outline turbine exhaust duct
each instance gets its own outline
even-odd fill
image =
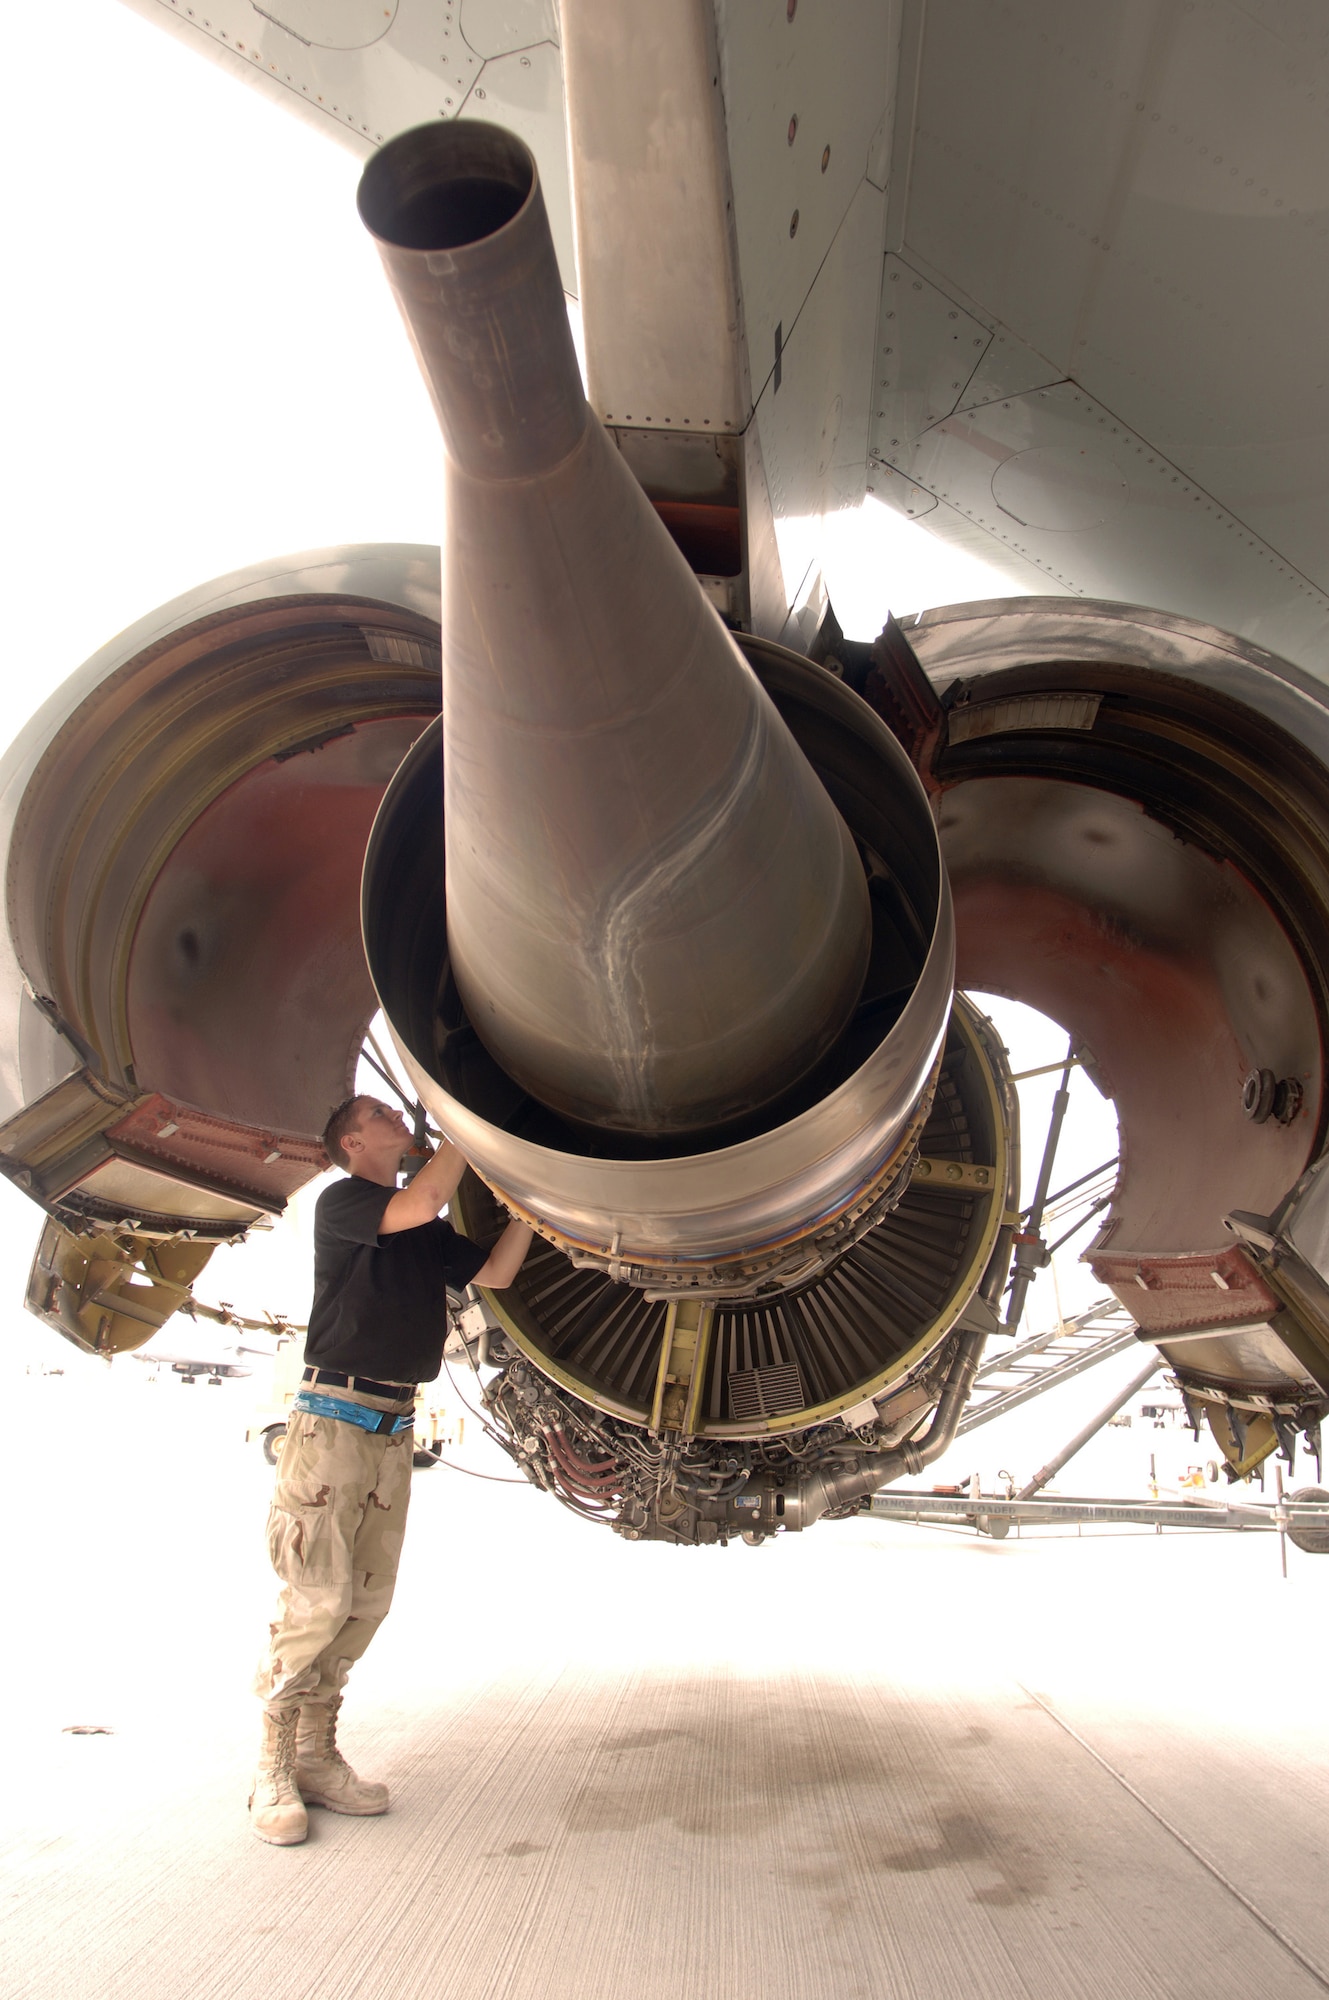
[[[444,743],[448,948],[458,993],[485,1048],[537,1100],[581,1124],[653,1137],[710,1130],[767,1106],[825,1057],[860,998],[871,939],[866,880],[848,831],[584,397],[535,164],[523,143],[496,126],[455,121],[422,127],[394,139],[371,160],[360,185],[359,209],[378,246],[436,407],[446,446],[449,539],[443,579]]]

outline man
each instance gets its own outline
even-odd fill
[[[410,1491],[415,1386],[439,1374],[446,1331],[446,1290],[474,1283],[499,1290],[513,1283],[533,1236],[526,1224],[511,1220],[489,1253],[437,1218],[456,1190],[467,1162],[447,1140],[403,1188],[396,1177],[412,1138],[400,1112],[362,1095],[339,1105],[323,1132],[326,1155],[350,1177],[324,1190],[316,1204],[314,1296],[305,1350],[304,1385],[295,1400],[279,1465],[268,1531],[270,1556],[283,1585],[269,1652],[256,1684],[264,1703],[263,1742],[250,1807],[253,1832],[271,1844],[296,1844],[307,1838],[307,1803],[358,1816],[387,1811],[387,1786],[360,1780],[336,1747],[336,1720],[349,1667],[363,1654],[391,1604]]]

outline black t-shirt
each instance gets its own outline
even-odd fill
[[[325,1188],[316,1203],[314,1295],[305,1349],[306,1364],[396,1383],[431,1382],[439,1373],[446,1334],[446,1287],[462,1291],[484,1264],[489,1253],[440,1219],[380,1237],[382,1216],[396,1189],[356,1175]]]

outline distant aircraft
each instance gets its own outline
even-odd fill
[[[236,1361],[210,1359],[156,1352],[139,1352],[134,1355],[135,1359],[159,1370],[164,1368],[181,1377],[186,1386],[191,1386],[200,1378],[206,1379],[214,1386],[226,1379],[252,1376],[253,1369]]]
[[[323,1166],[317,1135],[381,1000],[414,1090],[478,1166],[458,1205],[481,1238],[507,1205],[535,1220],[542,1243],[493,1312],[488,1414],[536,1485],[630,1537],[708,1543],[803,1526],[926,1464],[952,1437],[984,1344],[1047,1255],[1036,1212],[1020,1213],[1015,1105],[1003,1050],[964,990],[1008,993],[1053,1018],[1119,1113],[1122,1166],[1089,1262],[1161,1351],[1233,1478],[1317,1442],[1329,1395],[1329,1216],[1323,1051],[1329,1020],[1329,425],[1319,338],[1329,281],[1318,8],[1131,8],[682,0],[669,8],[470,4],[463,10],[214,0],[206,20],[162,0],[136,7],[368,157],[361,195],[441,413],[451,482],[442,594],[433,550],[347,547],[257,565],[154,612],[88,662],[19,736],[0,779],[8,878],[0,1040],[0,1165],[48,1213],[29,1303],[94,1352],[131,1349],[187,1295],[212,1246],[260,1223]],[[872,498],[1026,581],[1032,595],[889,620],[871,647],[843,636],[820,577],[827,520]],[[559,290],[577,293],[586,334],[588,422]]]

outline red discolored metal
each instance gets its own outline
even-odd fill
[[[1307,1113],[1289,1126],[1251,1124],[1241,1110],[1241,1090],[1251,1059],[1234,1028],[1226,1002],[1222,968],[1176,942],[1170,950],[1142,936],[1140,929],[1044,884],[953,874],[957,939],[957,983],[962,989],[1013,994],[1067,1028],[1091,1053],[1095,1075],[1115,1101],[1120,1126],[1122,1167],[1104,1248],[1128,1258],[1206,1252],[1224,1247],[1223,1218],[1235,1208],[1268,1214],[1303,1170],[1314,1124]],[[1318,1110],[1319,1076],[1309,1078],[1312,1102]]]
[[[1217,1252],[1185,1255],[1092,1253],[1086,1260],[1093,1271],[1127,1306],[1144,1334],[1155,1339],[1186,1331],[1263,1322],[1279,1311],[1281,1304],[1240,1247],[1235,1245]]]
[[[307,752],[265,762],[238,780],[204,811],[177,843],[152,887],[135,936],[128,978],[127,1011],[136,1080],[176,1104],[205,1106],[214,1120],[264,1132],[316,1135],[335,1104],[352,1088],[356,1051],[375,1004],[359,940],[359,884],[366,839],[385,786],[422,724],[414,717],[368,722]]]
[[[153,1094],[104,1134],[117,1157],[179,1176],[190,1184],[253,1201],[264,1208],[280,1209],[287,1199],[327,1165],[320,1142],[309,1135],[271,1130],[263,1131],[219,1118]]]
[[[738,506],[657,500],[652,502],[656,512],[690,566],[697,574],[733,577],[742,573],[741,518]]]

